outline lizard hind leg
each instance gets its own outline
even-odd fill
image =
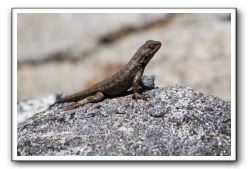
[[[63,111],[74,109],[78,107],[82,106],[88,103],[95,103],[100,101],[104,99],[104,94],[102,92],[98,92],[94,94],[95,95],[90,96],[78,101],[74,104],[71,106],[69,106],[62,110],[65,110]]]

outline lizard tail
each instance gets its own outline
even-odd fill
[[[88,97],[96,92],[97,91],[91,90],[87,90],[74,94],[66,96],[65,96],[61,98],[56,99],[56,102],[54,103],[58,103],[71,102],[75,102],[83,99],[87,97]]]

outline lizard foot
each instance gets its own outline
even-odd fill
[[[141,99],[147,101],[149,97],[150,96],[138,93],[134,93],[133,98],[137,100],[137,99]]]

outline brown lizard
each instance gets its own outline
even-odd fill
[[[127,91],[131,86],[134,94],[134,99],[140,99],[147,100],[147,96],[144,95],[139,92],[139,88],[138,86],[146,66],[151,59],[160,48],[162,43],[158,41],[148,40],[140,47],[129,62],[120,71],[116,73],[112,76],[94,85],[88,89],[81,92],[63,97],[56,100],[55,105],[56,103],[73,102],[77,102],[71,106],[70,106],[65,110],[72,109],[90,103],[98,102],[108,97],[113,97],[120,96],[127,92]]]

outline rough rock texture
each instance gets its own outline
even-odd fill
[[[158,88],[144,92],[151,97],[147,102],[142,100],[134,101],[131,95],[111,99],[107,99],[98,103],[91,103],[77,109],[63,112],[60,111],[62,107],[70,103],[60,104],[52,108],[51,110],[38,113],[18,125],[18,150],[17,154],[22,156],[45,155],[67,155],[92,156],[99,155],[110,156],[114,155],[141,156],[180,156],[184,155],[203,156],[229,156],[231,153],[231,107],[230,102],[226,102],[216,97],[210,96],[205,96],[201,93],[195,91],[191,88],[174,85],[166,88]]]

